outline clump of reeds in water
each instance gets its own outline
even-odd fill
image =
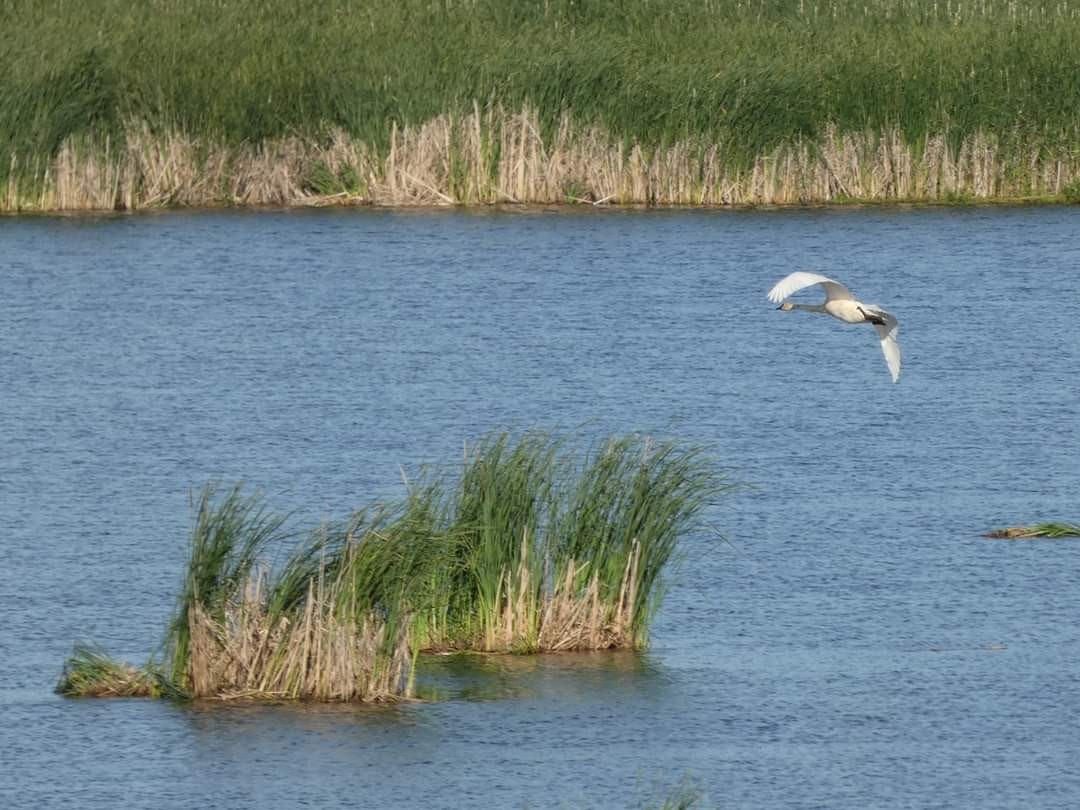
[[[265,564],[266,552],[294,537],[284,518],[268,511],[258,497],[245,497],[238,486],[224,492],[209,484],[196,500],[189,558],[178,607],[167,633],[164,658],[140,670],[113,662],[97,650],[80,646],[67,664],[58,689],[66,694],[364,701],[392,700],[409,695],[415,652],[426,649],[526,652],[640,647],[646,642],[648,625],[662,594],[661,573],[709,500],[728,487],[699,449],[634,437],[608,440],[578,460],[562,440],[534,432],[514,441],[507,433],[486,437],[468,452],[458,477],[427,471],[400,502],[371,504],[339,524],[325,525],[303,536],[279,569]]]
[[[147,669],[141,669],[112,659],[103,652],[89,645],[76,645],[72,655],[65,664],[56,690],[62,694],[73,696],[98,697],[151,697],[159,694],[154,674]]]
[[[388,603],[381,596],[401,591],[391,583],[378,581],[381,566],[390,558],[372,537],[386,521],[355,518],[342,527],[322,527],[297,549],[280,571],[272,572],[261,559],[265,552],[288,539],[284,517],[269,513],[256,496],[245,497],[238,486],[224,493],[209,484],[198,497],[187,568],[177,611],[167,633],[164,661],[141,669],[116,663],[96,649],[80,645],[65,665],[58,691],[69,695],[289,699],[329,701],[381,701],[407,696],[411,661],[406,617],[398,612],[402,600]]]
[[[987,532],[984,536],[993,539],[1024,539],[1080,537],[1080,524],[1053,522],[1047,522],[1030,526],[1008,527]]]
[[[187,579],[178,614],[170,630],[170,659],[173,680],[188,689],[195,698],[208,696],[355,701],[385,700],[404,694],[410,658],[406,624],[396,612],[398,605],[380,601],[381,591],[364,590],[360,583],[380,561],[376,541],[368,542],[371,527],[356,519],[342,529],[321,528],[312,542],[298,551],[276,577],[258,563],[258,554],[281,537],[284,519],[266,513],[255,498],[243,498],[236,488],[214,505],[212,488],[206,488],[199,501]]]
[[[488,437],[469,452],[461,479],[442,510],[447,527],[422,539],[425,557],[439,560],[412,601],[422,608],[418,622],[418,643],[422,646],[522,652],[638,647],[646,643],[648,624],[662,593],[660,574],[675,552],[677,541],[692,527],[707,501],[727,487],[700,450],[634,437],[608,440],[578,462],[557,439],[534,433],[514,443],[505,435]]]

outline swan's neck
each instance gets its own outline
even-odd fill
[[[791,304],[791,309],[827,314],[827,311],[824,304],[817,305],[794,303]]]

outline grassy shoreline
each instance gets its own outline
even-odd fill
[[[568,114],[551,138],[543,137],[543,123],[535,110],[480,109],[478,104],[469,115],[441,116],[418,127],[393,128],[385,153],[338,130],[321,139],[292,137],[252,146],[201,141],[175,132],[154,135],[146,125],[129,129],[121,147],[93,141],[65,141],[51,163],[21,174],[17,155],[0,196],[1,211],[128,210],[175,207],[337,205],[411,206],[525,204],[567,204],[643,206],[716,206],[899,203],[957,204],[1014,201],[1080,202],[1080,151],[1054,150],[1044,144],[1011,147],[980,131],[952,146],[943,134],[926,138],[920,149],[906,142],[899,130],[845,134],[831,127],[820,142],[782,144],[743,167],[729,159],[721,145],[705,140],[687,140],[649,150],[636,142],[628,145],[598,127],[577,130]]]
[[[768,0],[615,0],[611,2],[460,0],[378,0],[374,3],[194,0],[74,4],[60,0],[0,0],[0,26],[7,35],[0,51],[0,210],[57,210],[219,205],[577,203],[717,205],[1080,198],[1080,0],[953,3],[930,0],[828,0],[816,4]]]

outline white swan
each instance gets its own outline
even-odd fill
[[[802,310],[827,314],[847,323],[872,323],[880,339],[881,347],[894,384],[900,376],[901,354],[896,338],[898,330],[898,321],[894,316],[879,306],[858,302],[844,285],[822,275],[799,271],[790,274],[776,284],[768,293],[768,300],[781,305],[777,308],[787,311]],[[798,291],[815,284],[819,285],[827,292],[824,304],[814,305],[791,303],[784,300]]]

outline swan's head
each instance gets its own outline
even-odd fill
[[[785,302],[776,308],[779,310],[787,311],[791,311],[795,306],[789,302]]]

